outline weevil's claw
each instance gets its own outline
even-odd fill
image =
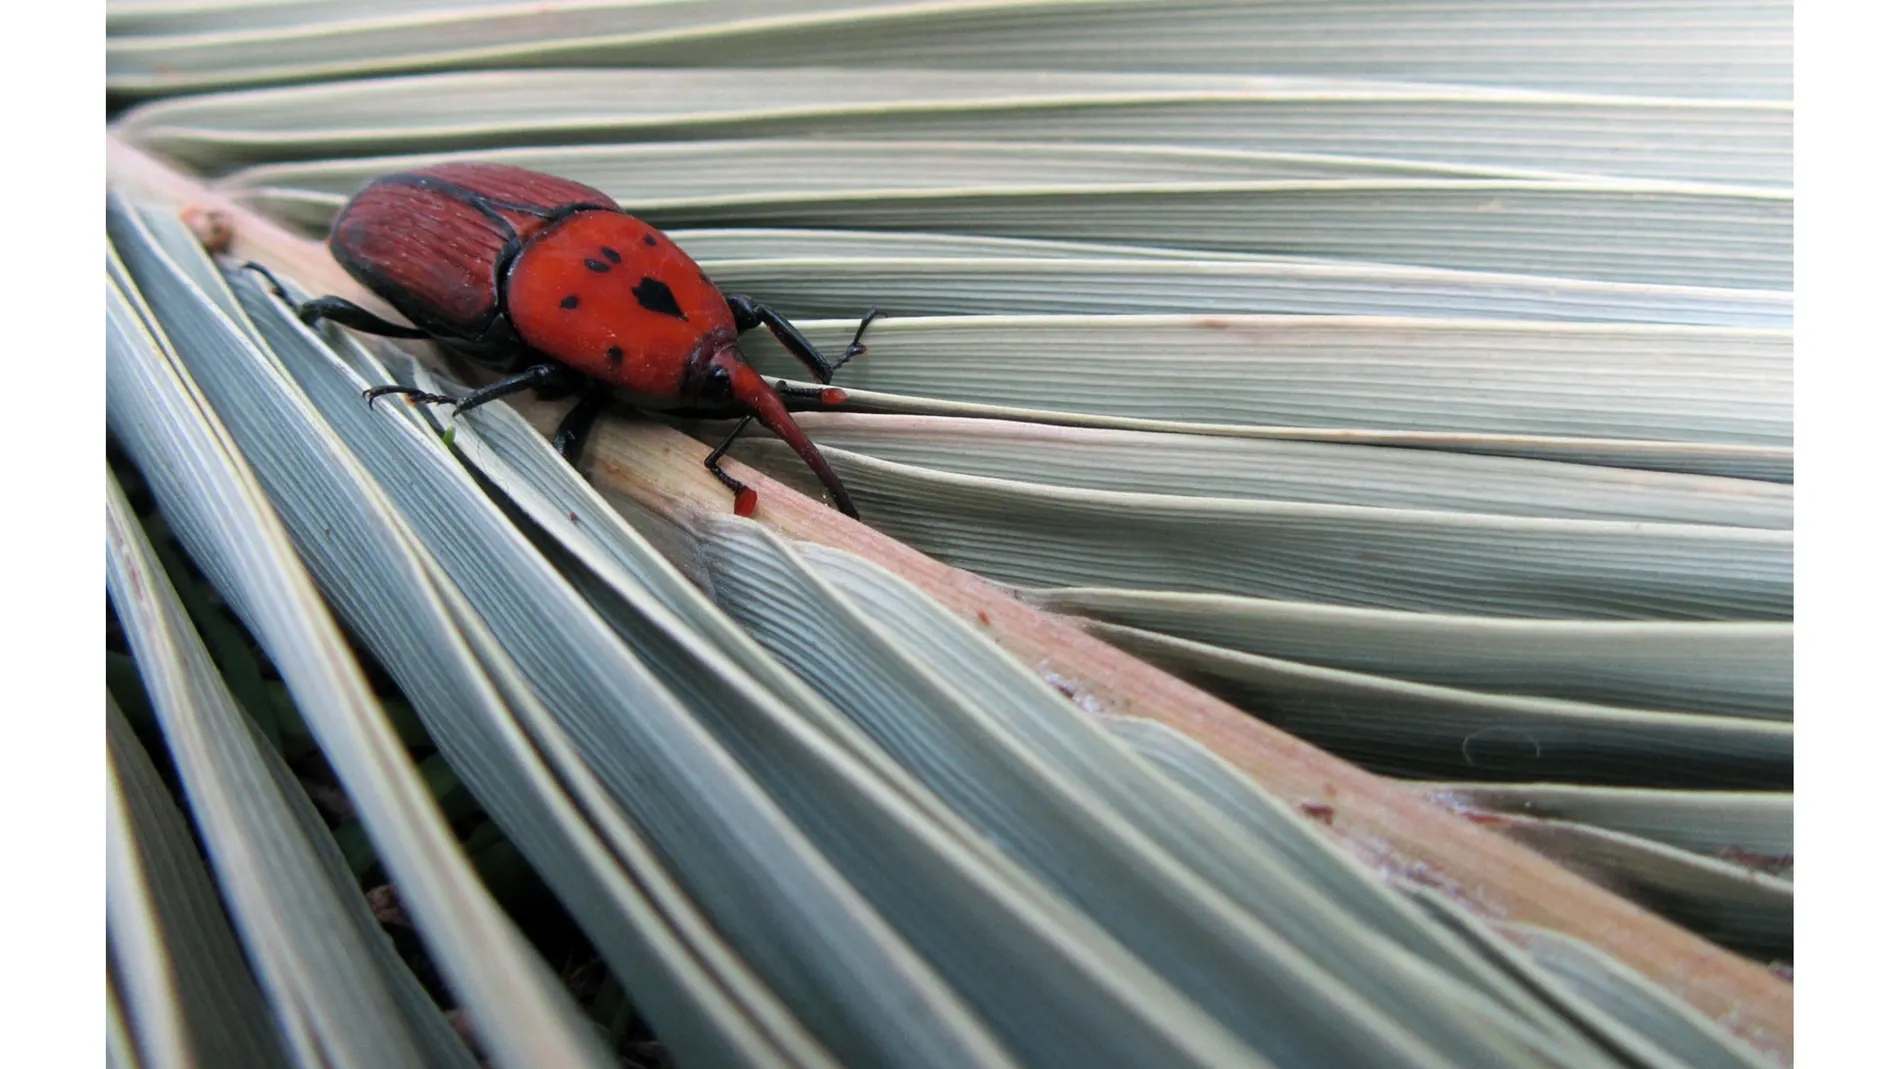
[[[412,387],[385,385],[372,387],[362,392],[366,402],[372,406],[377,398],[388,395],[402,395],[410,398],[412,403],[453,404],[458,399],[448,396],[431,393]]]
[[[287,304],[293,303],[285,288],[268,268],[255,261],[246,261],[241,267],[246,270],[254,271],[264,279],[273,295]]]
[[[872,321],[884,315],[880,310],[874,307],[862,317],[852,340],[845,349],[843,354],[835,363],[831,364],[829,370],[834,372],[852,359],[865,353],[868,349],[862,342],[862,338]]]

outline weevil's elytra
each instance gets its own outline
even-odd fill
[[[306,323],[329,317],[353,329],[389,336],[432,338],[508,375],[461,398],[457,412],[524,389],[583,395],[554,438],[571,461],[605,400],[589,381],[616,388],[637,405],[710,417],[739,416],[741,421],[705,462],[710,471],[735,493],[735,508],[746,513],[757,496],[717,465],[748,420],[757,418],[798,452],[826,486],[840,512],[857,515],[841,482],[787,411],[779,394],[738,354],[738,333],[763,324],[823,384],[843,362],[862,351],[861,338],[876,312],[867,314],[842,358],[827,362],[783,315],[747,297],[725,297],[682,249],[595,189],[557,177],[494,164],[460,161],[384,176],[362,188],[335,219],[330,238],[331,253],[347,271],[415,324],[413,329],[390,323],[339,297],[321,298],[299,307]],[[405,393],[428,404],[451,400],[403,388],[380,387],[370,394]]]

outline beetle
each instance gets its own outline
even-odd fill
[[[324,318],[372,335],[436,341],[505,376],[458,399],[410,387],[378,386],[364,393],[370,403],[387,394],[407,395],[417,402],[454,405],[456,414],[525,389],[547,396],[580,395],[553,437],[556,448],[572,462],[612,389],[639,407],[740,419],[704,464],[735,496],[735,512],[750,515],[757,494],[720,467],[719,461],[755,417],[796,451],[828,489],[839,512],[858,515],[842,482],[791,416],[780,395],[832,400],[833,392],[767,382],[738,352],[739,333],[763,325],[822,384],[863,349],[862,338],[878,310],[867,313],[840,359],[829,362],[781,313],[744,295],[724,296],[695,262],[660,230],[620,210],[608,195],[577,182],[511,166],[463,160],[380,176],[357,191],[333,222],[327,246],[344,269],[414,324],[395,324],[339,296],[322,297],[299,304],[296,314],[311,327]]]

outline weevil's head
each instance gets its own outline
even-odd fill
[[[837,510],[855,519],[858,514],[845,487],[819,451],[794,420],[774,387],[740,356],[735,341],[705,346],[689,361],[682,392],[687,404],[705,413],[751,414],[797,452],[829,491]]]

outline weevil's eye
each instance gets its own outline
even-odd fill
[[[729,372],[724,367],[716,367],[705,377],[700,392],[700,402],[710,406],[723,406],[729,404],[733,397]]]

